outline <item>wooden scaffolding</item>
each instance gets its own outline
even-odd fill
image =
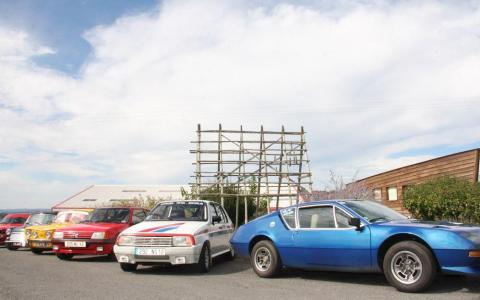
[[[235,196],[237,200],[236,224],[238,224],[238,217],[239,199],[243,197],[245,206],[245,224],[248,220],[247,196],[251,197],[251,187],[255,185],[255,218],[258,211],[261,200],[267,200],[267,211],[270,212],[271,206],[275,210],[282,206],[289,205],[300,202],[304,199],[303,194],[310,194],[312,190],[312,181],[305,138],[305,132],[302,126],[300,131],[286,131],[282,125],[281,131],[265,131],[262,125],[259,131],[244,130],[242,126],[237,130],[225,130],[220,123],[217,129],[204,130],[199,123],[196,131],[197,139],[191,142],[196,147],[189,152],[196,155],[194,181],[190,184],[193,190],[199,195],[215,196],[221,199],[223,205],[225,196]],[[227,186],[237,186],[235,194],[225,192]]]

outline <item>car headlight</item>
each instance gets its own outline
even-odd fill
[[[122,246],[133,246],[135,242],[135,237],[126,235],[122,236],[120,236],[117,241],[117,245]]]
[[[6,230],[6,235],[10,235],[11,234],[11,230],[13,229],[9,228],[7,229]]]
[[[26,230],[25,234],[27,239],[29,238],[31,234],[31,230]]]
[[[33,239],[36,239],[38,236],[38,232],[36,231],[34,231],[31,236],[32,236]]]
[[[91,237],[91,239],[104,239],[105,237],[105,232],[94,232]]]
[[[46,239],[51,239],[52,235],[52,231],[46,231],[45,233]]]
[[[63,239],[64,235],[64,233],[62,232],[55,231],[53,235],[53,239]]]
[[[175,246],[191,246],[194,244],[193,239],[193,237],[189,236],[173,236],[172,239],[172,245]]]

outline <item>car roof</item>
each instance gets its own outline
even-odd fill
[[[26,217],[30,216],[30,213],[13,213],[5,215],[5,217],[13,218],[18,217]]]
[[[196,202],[211,203],[215,203],[220,204],[214,201],[209,200],[193,199],[186,200],[184,199],[179,199],[177,200],[167,200],[159,202],[158,204],[167,203],[179,203],[184,202],[182,203],[189,202]]]

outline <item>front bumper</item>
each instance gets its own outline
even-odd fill
[[[11,245],[15,247],[26,247],[27,245],[26,237],[24,232],[12,232],[9,237],[5,242],[6,244]]]
[[[470,249],[468,250],[435,250],[435,253],[441,267],[442,272],[446,274],[457,274],[471,276],[480,276],[480,257],[469,257],[469,251],[475,251],[475,249]]]
[[[198,263],[202,248],[202,245],[197,245],[189,247],[148,247],[122,246],[114,245],[114,252],[116,256],[118,262],[122,263],[139,264],[145,263],[146,264],[156,263],[161,264],[165,263],[174,265],[183,264],[193,264]],[[140,248],[145,249],[149,248],[156,249],[160,248],[165,249],[165,255],[161,256],[140,256],[135,254],[135,248]]]
[[[53,249],[55,253],[67,254],[84,255],[105,255],[112,254],[113,250],[114,240],[93,240],[87,239],[89,240],[75,239],[70,239],[66,240],[53,240]],[[65,241],[85,242],[87,247],[65,247]]]
[[[51,250],[53,247],[52,241],[51,240],[41,239],[29,239],[27,243],[28,247],[32,249]]]

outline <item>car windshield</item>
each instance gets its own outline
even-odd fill
[[[371,223],[386,221],[399,220],[408,219],[405,216],[383,205],[370,201],[346,201],[342,203],[351,209],[359,215],[364,218]]]
[[[11,224],[24,223],[26,219],[27,218],[19,217],[11,217],[7,215],[0,221],[0,224]]]
[[[47,225],[52,223],[55,218],[55,215],[53,214],[34,214],[36,215],[32,215],[27,221],[25,225],[27,226],[40,225]]]
[[[88,214],[83,212],[60,212],[55,219],[54,223],[58,224],[73,223],[78,223],[82,221],[86,218]]]
[[[185,203],[163,203],[154,208],[154,209],[146,219],[148,221],[207,221],[207,214],[206,205],[201,202],[187,202]]]
[[[86,223],[127,223],[129,219],[130,213],[130,209],[126,208],[105,208],[103,209],[97,209],[91,213],[87,219],[82,222]]]

